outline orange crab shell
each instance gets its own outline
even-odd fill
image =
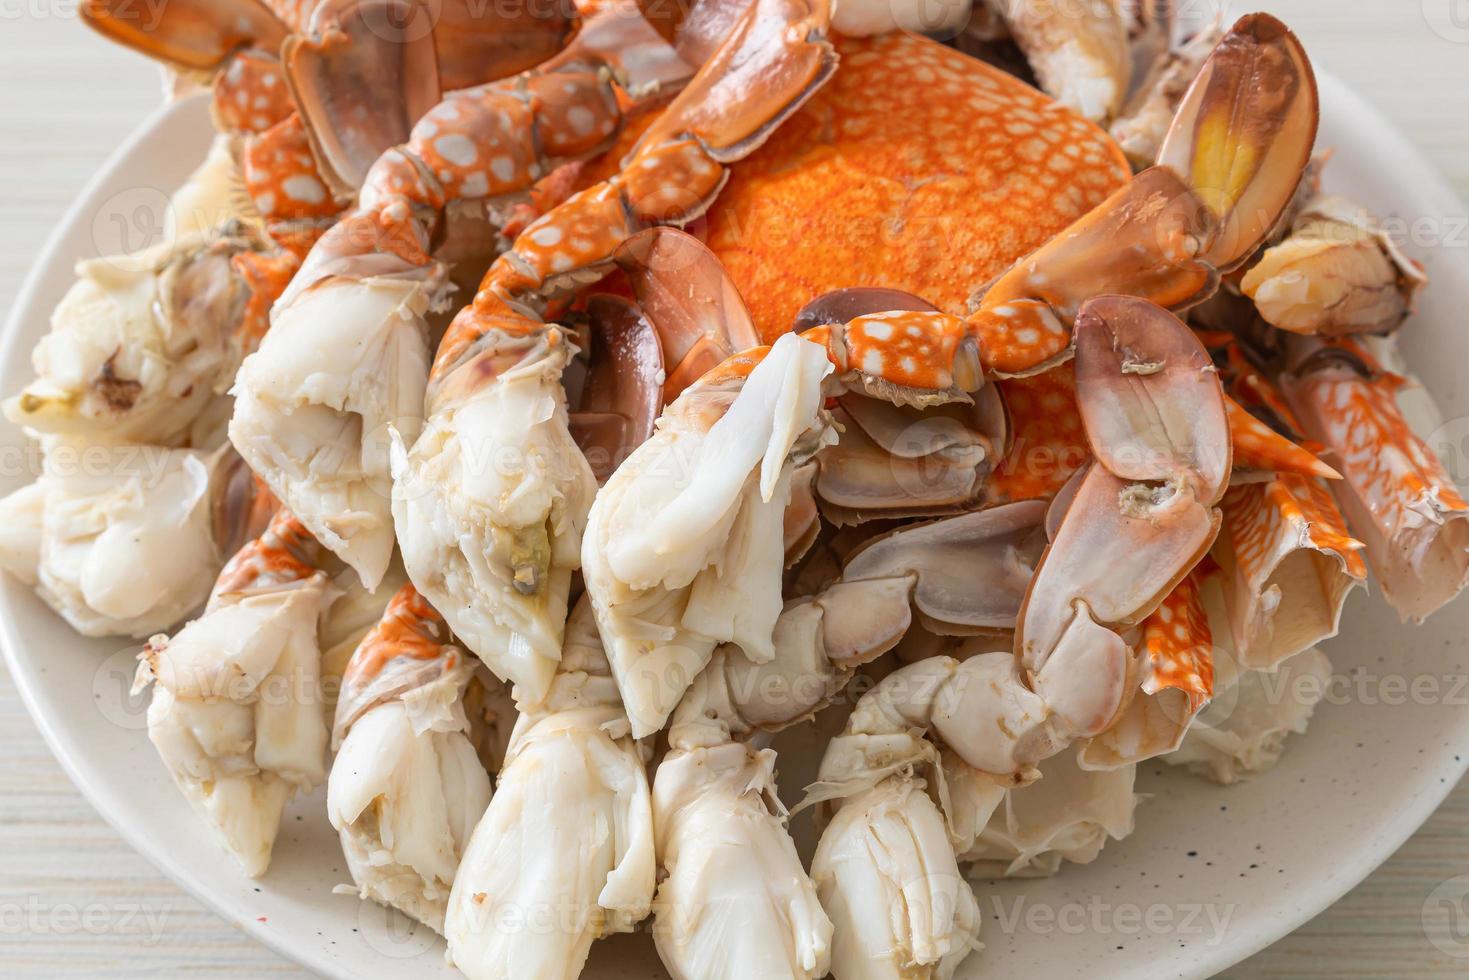
[[[765,342],[790,329],[799,306],[819,294],[849,286],[882,286],[913,292],[950,314],[965,315],[972,300],[1000,273],[1091,209],[1131,175],[1123,154],[1103,131],[1009,75],[936,42],[897,32],[872,39],[835,39],[841,60],[832,80],[776,131],[767,144],[736,166],[709,218],[707,241],[741,290]]]

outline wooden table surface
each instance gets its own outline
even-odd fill
[[[0,667],[0,740],[9,762],[0,768],[0,969],[6,977],[135,976],[237,977],[305,974],[214,916],[126,846],[75,789],[50,754]],[[0,0],[0,311],[8,308],[45,237],[88,176],[160,99],[157,74],[144,60],[100,41],[76,21],[76,0]],[[1280,0],[1253,4],[1280,14],[1302,34],[1314,58],[1354,83],[1360,93],[1394,120],[1469,200],[1469,0]],[[1336,905],[1279,943],[1230,971],[1234,977],[1388,977],[1469,976],[1469,959],[1446,956],[1424,935],[1423,906],[1433,888],[1449,877],[1469,873],[1469,786],[1466,782],[1391,860]]]

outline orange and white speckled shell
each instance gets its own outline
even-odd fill
[[[1365,581],[1367,571],[1361,552],[1364,545],[1350,536],[1344,519],[1324,480],[1283,472],[1271,480],[1232,487],[1222,499],[1223,529],[1215,551],[1227,573],[1223,586],[1239,661],[1250,668],[1265,668],[1335,633],[1346,594]],[[1317,635],[1290,640],[1275,637],[1276,606],[1289,604],[1296,607],[1289,615],[1289,628],[1298,632],[1314,627]],[[1289,558],[1306,551],[1313,560],[1305,564],[1288,565]]]
[[[1142,653],[1146,659],[1146,673],[1141,685],[1142,692],[1152,695],[1166,689],[1178,689],[1188,696],[1191,709],[1196,711],[1212,697],[1214,673],[1212,633],[1200,594],[1201,574],[1196,570],[1183,579],[1143,623]]]
[[[988,501],[992,503],[1053,497],[1075,471],[1091,457],[1077,404],[1074,370],[1069,362],[1038,375],[997,381],[1011,419],[1013,439],[1009,452],[992,475],[987,489]]]
[[[897,33],[870,39],[835,39],[841,60],[834,77],[759,150],[736,166],[709,220],[708,243],[729,269],[766,341],[789,329],[801,304],[829,290],[851,286],[884,286],[913,292],[950,314],[965,315],[971,298],[1001,272],[1099,203],[1131,174],[1120,151],[1102,131],[1016,79],[956,51],[920,37]]]

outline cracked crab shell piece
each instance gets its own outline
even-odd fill
[[[25,488],[8,498],[6,507],[24,522],[6,529],[7,569],[23,581],[35,582],[39,596],[77,631],[88,636],[125,635],[142,638],[172,626],[203,604],[224,561],[223,553],[238,543],[218,539],[223,530],[240,524],[235,515],[217,514],[218,503],[244,468],[226,448],[210,454],[156,447],[81,445],[55,438],[46,440],[42,474],[33,490]]]
[[[135,254],[87,260],[76,265],[77,280],[51,314],[51,330],[39,341],[31,356],[37,377],[3,405],[7,419],[40,432],[161,445],[187,443],[195,421],[228,386],[244,354],[240,329],[252,290],[232,265],[232,257],[263,247],[248,236],[198,232]]]
[[[960,864],[973,864],[973,874],[981,876],[1029,877],[1056,874],[1063,861],[1080,864],[1092,863],[1109,840],[1122,840],[1134,830],[1134,813],[1140,797],[1133,792],[1136,766],[1128,765],[1105,771],[1088,770],[1077,764],[1077,751],[1066,751],[1039,764],[1041,778],[1022,786],[1002,786],[990,776],[970,769],[947,753],[944,760],[949,803],[946,810],[952,829],[970,843],[959,855]]]
[[[353,568],[369,590],[376,589],[389,564],[394,545],[389,464],[389,428],[411,442],[422,425],[429,359],[425,318],[432,286],[418,274],[359,279],[330,277],[276,307],[273,327],[241,368],[233,392],[237,399],[229,433],[238,451],[320,543]]]
[[[960,516],[904,528],[870,542],[846,562],[841,581],[849,584],[871,579],[913,577],[912,603],[932,629],[957,633],[1013,629],[1043,541],[1041,527],[1046,507],[1042,501],[1029,501],[995,507]]]
[[[1200,714],[1178,750],[1161,758],[1167,763],[1183,766],[1215,782],[1229,784],[1273,768],[1280,758],[1290,734],[1304,734],[1315,707],[1330,688],[1331,666],[1325,655],[1313,647],[1266,671],[1226,667],[1226,685],[1212,704]]]
[[[472,980],[519,980],[524,977],[571,980],[579,975],[593,941],[613,933],[630,931],[650,910],[657,878],[652,811],[644,758],[632,737],[585,601],[571,614],[560,669],[543,703],[522,712],[490,805],[472,834],[449,899],[446,929],[451,962]]]
[[[553,329],[487,343],[438,384],[423,432],[411,443],[393,436],[391,459],[394,482],[393,511],[405,567],[418,589],[444,616],[457,637],[498,676],[519,686],[522,699],[540,700],[550,684],[561,649],[571,577],[579,563],[583,530],[596,488],[595,475],[571,437],[561,375],[574,351],[561,331]]]
[[[1013,37],[1035,73],[1042,89],[1065,105],[1091,120],[1106,121],[1120,109],[1131,82],[1132,61],[1127,29],[1119,4],[1110,0],[1087,0],[1066,6],[1033,3],[1026,0],[981,0],[1004,19]]]
[[[293,794],[308,792],[326,778],[327,727],[319,675],[316,625],[327,600],[325,576],[318,573],[305,579],[225,597],[171,638],[156,636],[145,649],[136,684],[155,683],[147,715],[149,736],[186,799],[250,876],[257,877],[266,870],[284,806]]]
[[[1296,333],[1332,336],[1366,332],[1379,333],[1396,329],[1412,311],[1416,294],[1428,282],[1421,266],[1403,254],[1373,216],[1343,198],[1328,197],[1311,200],[1296,218],[1288,237],[1265,251],[1240,282],[1241,291],[1252,299],[1261,316],[1273,326]]]
[[[583,544],[582,571],[636,737],[659,730],[695,676],[703,669],[717,642],[735,642],[757,662],[773,657],[771,635],[781,607],[781,572],[784,566],[784,516],[790,492],[793,448],[822,437],[822,380],[831,370],[823,348],[789,334],[762,356],[742,384],[713,374],[686,392],[666,410],[657,431],[610,479],[593,503]]]
[[[1213,554],[1221,569],[1223,593],[1237,655],[1245,668],[1269,668],[1336,634],[1346,598],[1355,587],[1365,584],[1366,566],[1360,553],[1364,546],[1348,534],[1343,517],[1325,484],[1318,480],[1293,474],[1281,474],[1270,480],[1232,488],[1220,502],[1225,522]]]
[[[1110,128],[1110,133],[1136,168],[1141,170],[1154,163],[1179,104],[1204,62],[1223,36],[1223,24],[1216,20],[1176,50],[1164,52],[1155,60]]]
[[[328,782],[327,814],[339,833],[349,870],[361,896],[394,907],[442,933],[447,897],[470,834],[491,799],[490,780],[469,738],[463,698],[474,668],[458,649],[443,642],[449,637],[442,623],[409,587],[396,596],[381,623],[363,640],[348,667],[332,740],[339,745]]]
[[[615,261],[627,274],[644,315],[653,326],[662,349],[661,369],[667,374],[662,388],[665,400],[671,401],[709,370],[736,353],[757,346],[760,341],[742,297],[717,258],[701,241],[676,228],[658,227],[634,235],[617,250]]]
[[[590,297],[587,304],[589,357],[582,391],[569,421],[570,432],[600,484],[605,481],[630,453],[649,438],[664,405],[664,355],[655,328],[636,306],[617,296],[600,294]]]
[[[1459,593],[1469,579],[1469,509],[1434,450],[1423,442],[1403,415],[1394,395],[1399,383],[1390,375],[1365,376],[1360,365],[1338,360],[1281,379],[1282,389],[1309,436],[1325,444],[1343,477],[1336,495],[1354,536],[1365,544],[1365,555],[1389,603],[1405,619],[1421,621]]]
[[[721,745],[676,747],[660,762],[653,785],[652,806],[662,880],[655,901],[654,939],[661,959],[675,980],[741,980],[752,977],[788,977],[794,980],[815,980],[828,972],[832,926],[791,840],[775,786],[775,753],[728,741]]]
[[[1101,465],[1122,480],[1179,482],[1186,479],[1201,502],[1212,505],[1223,492],[1231,469],[1229,424],[1219,377],[1210,357],[1191,330],[1168,311],[1137,297],[1103,296],[1089,300],[1079,309],[1074,330],[1078,403],[1091,449]]]

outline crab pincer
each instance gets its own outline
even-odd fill
[[[550,688],[535,705],[524,698],[490,805],[472,832],[449,897],[445,929],[451,961],[472,980],[513,980],[532,976],[549,980],[572,980],[579,975],[594,940],[630,930],[649,913],[655,887],[654,827],[644,752],[633,738],[587,601],[580,602],[566,623],[566,643]]]
[[[289,511],[278,511],[263,534],[240,550],[221,573],[204,613],[172,636],[153,636],[141,656],[135,689],[154,683],[147,715],[149,736],[181,791],[221,843],[253,878],[266,871],[284,807],[293,794],[308,792],[326,778],[327,725],[321,695],[318,622],[333,598],[326,574],[315,567],[321,549]]]
[[[398,591],[347,663],[331,736],[336,753],[327,784],[327,815],[340,836],[349,871],[362,896],[393,907],[443,933],[445,912],[455,874],[472,831],[491,800],[491,782],[470,739],[464,700],[475,662],[451,642],[444,620],[407,584]]]

